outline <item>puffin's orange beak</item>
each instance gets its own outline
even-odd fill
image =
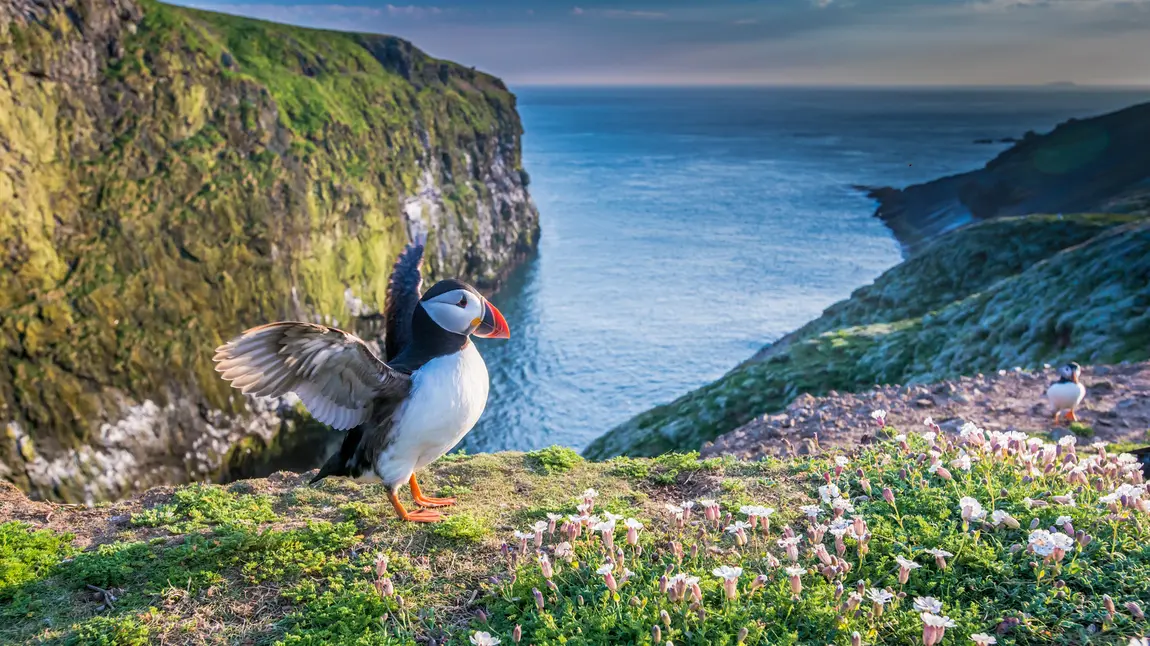
[[[481,321],[472,334],[482,338],[490,338],[507,339],[510,335],[509,326],[500,311],[484,299],[484,313]]]

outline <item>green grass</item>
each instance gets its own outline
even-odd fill
[[[117,510],[56,509],[54,523],[76,532],[76,542],[21,523],[0,523],[5,559],[37,564],[8,579],[0,612],[0,642],[15,644],[251,643],[268,644],[467,644],[474,631],[488,631],[509,645],[517,625],[526,644],[654,644],[653,626],[664,644],[735,644],[742,628],[748,644],[847,644],[856,630],[866,644],[920,645],[922,619],[912,606],[916,597],[934,596],[954,623],[943,643],[966,644],[971,633],[997,634],[1000,645],[1121,644],[1150,630],[1125,604],[1150,608],[1150,513],[1134,506],[1113,511],[1101,500],[1123,481],[1120,468],[1092,468],[1093,449],[1076,447],[1089,487],[1070,479],[1070,469],[1033,470],[1016,447],[1004,456],[949,436],[938,457],[954,474],[949,482],[931,471],[927,440],[912,435],[902,449],[897,437],[845,455],[849,462],[837,476],[834,455],[748,463],[728,459],[700,461],[694,454],[576,464],[565,472],[542,475],[523,454],[476,455],[438,463],[420,477],[429,493],[439,494],[448,482],[471,489],[437,526],[398,522],[381,504],[383,488],[334,478],[313,489],[297,478],[244,482],[242,487],[180,487],[164,505],[233,510],[233,518],[188,524],[187,514],[150,526],[127,524],[81,549]],[[820,523],[829,522],[833,492],[819,490],[830,479],[868,528],[867,552],[849,532],[839,555],[831,532],[814,541],[803,505],[821,506]],[[625,568],[635,573],[613,593],[597,570],[608,556],[599,533],[588,528],[572,541],[565,526],[593,487],[592,526],[611,512],[620,516],[613,534],[618,582]],[[1026,551],[1032,527],[1048,530],[1063,515],[1086,536],[1058,562]],[[747,504],[773,507],[769,530],[749,530],[744,546],[726,528]],[[967,495],[1018,520],[1019,527],[962,518],[958,502]],[[699,576],[700,602],[674,601],[660,590],[660,576]],[[786,567],[790,559],[778,542],[788,525],[801,538],[797,555],[803,592],[793,599]],[[887,589],[896,596],[877,617],[869,601],[850,611],[843,608],[860,582],[865,589]],[[741,566],[736,599],[727,599],[715,568]],[[555,535],[544,529],[542,548],[535,550],[532,527],[558,516]],[[682,529],[667,507],[696,501]],[[722,516],[717,524],[706,520],[700,502],[716,500]],[[625,518],[641,521],[637,546],[627,545]],[[898,556],[920,563],[900,585]],[[545,553],[555,568],[550,586],[536,558]],[[976,457],[969,472],[951,463],[965,450]],[[109,609],[88,586],[110,591],[117,599]],[[837,569],[823,572],[817,545],[826,549]],[[950,551],[943,570],[926,549]],[[573,544],[570,557],[554,551],[562,540]],[[1073,492],[1076,505],[1060,504],[1054,497]],[[1103,594],[1118,605],[1113,617],[1105,610]],[[524,555],[515,531],[529,532]],[[885,502],[882,489],[890,488],[895,504]]]
[[[552,446],[542,449],[527,453],[525,457],[530,465],[536,470],[543,474],[560,473],[568,471],[584,460],[578,453],[569,447]]]

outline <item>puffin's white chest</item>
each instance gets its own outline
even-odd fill
[[[1048,389],[1047,394],[1048,400],[1052,407],[1055,411],[1072,410],[1076,408],[1084,398],[1086,390],[1082,384],[1068,381],[1054,383]]]
[[[397,413],[391,444],[380,456],[377,465],[377,474],[387,483],[405,480],[413,470],[419,469],[447,452],[471,430],[484,410],[489,392],[489,378],[485,363],[472,342],[455,354],[434,358],[412,374],[412,391]]]

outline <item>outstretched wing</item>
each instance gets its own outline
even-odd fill
[[[374,401],[381,396],[390,399],[402,397],[410,389],[410,377],[391,368],[383,362],[356,336],[335,328],[302,322],[279,322],[253,328],[217,348],[213,359],[223,378],[245,394],[276,397],[293,391],[316,419],[338,430],[351,429],[366,421],[370,415]]]
[[[412,341],[412,319],[421,295],[421,271],[424,249],[424,239],[420,238],[407,245],[396,260],[389,282],[384,313],[385,323],[385,361],[391,361]]]

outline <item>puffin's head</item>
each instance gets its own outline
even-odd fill
[[[1075,362],[1070,362],[1059,369],[1060,377],[1077,383],[1079,380],[1081,372],[1081,366]]]
[[[473,287],[459,280],[447,279],[438,282],[421,297],[420,305],[438,326],[449,332],[463,336],[472,335],[483,338],[509,338],[509,327],[500,311],[492,305]]]

